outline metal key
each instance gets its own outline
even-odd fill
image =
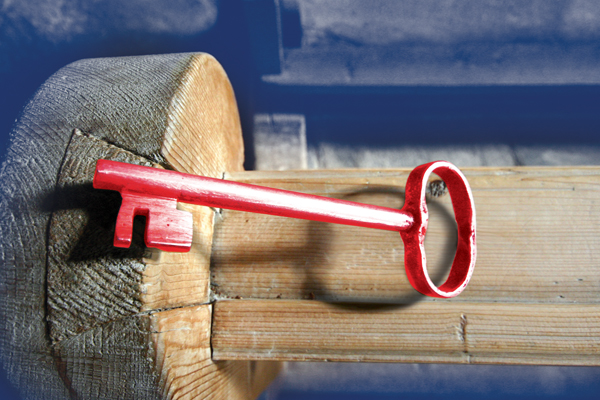
[[[132,236],[133,220],[136,215],[146,216],[145,242],[147,246],[167,251],[185,252],[191,250],[193,222],[191,213],[177,209],[177,202],[318,221],[373,228],[400,232],[405,248],[405,267],[409,281],[416,290],[428,296],[447,298],[456,296],[466,287],[473,272],[476,255],[476,227],[474,201],[467,180],[457,167],[447,161],[436,161],[416,167],[409,175],[405,191],[405,204],[401,210],[241,183],[100,159],[97,163],[93,184],[94,188],[120,191],[122,202],[115,229],[114,245],[118,247],[130,247]],[[444,284],[437,288],[427,273],[424,242],[428,221],[428,212],[426,202],[426,191],[428,178],[433,171],[442,178],[449,189],[458,229],[458,245],[449,276]]]

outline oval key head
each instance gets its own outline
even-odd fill
[[[409,175],[406,186],[405,204],[402,210],[412,215],[414,219],[413,225],[408,229],[400,232],[405,248],[405,267],[408,278],[413,287],[423,294],[434,297],[447,298],[453,297],[461,293],[467,285],[472,275],[476,257],[476,235],[475,208],[471,190],[466,179],[457,167],[447,161],[436,161],[416,167]],[[443,179],[449,190],[458,230],[458,244],[450,273],[445,283],[438,287],[434,285],[429,276],[426,266],[426,260],[424,242],[429,216],[426,201],[426,195],[427,183],[430,176],[434,172]]]

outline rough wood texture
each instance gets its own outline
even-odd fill
[[[255,170],[276,170],[307,169],[307,161],[306,124],[304,115],[298,114],[255,114],[254,119],[253,132],[255,160]]]
[[[165,130],[161,151],[170,167],[178,171],[218,178],[222,178],[225,171],[243,171],[244,154],[240,123],[234,94],[228,79],[221,66],[209,55],[191,58],[187,72],[181,79],[181,83],[170,102],[168,112],[168,122]],[[180,204],[179,208],[194,213],[194,235],[192,250],[186,254],[155,251],[148,254],[145,260],[148,267],[144,274],[142,290],[143,310],[161,309],[209,302],[209,267],[213,228],[213,211],[206,207]]]
[[[274,362],[212,362],[210,342],[212,305],[204,305],[179,308],[148,314],[140,314],[94,327],[77,336],[59,342],[55,349],[59,360],[57,364],[60,372],[69,378],[71,395],[77,398],[111,398],[109,392],[115,393],[114,388],[119,388],[115,398],[130,399],[252,399],[257,397],[279,370],[279,364]],[[107,372],[108,364],[112,369]]]
[[[99,325],[56,343],[52,348],[56,368],[70,395],[64,398],[74,399],[135,399],[162,399],[158,371],[155,367],[156,349],[151,345],[152,339],[151,322],[147,316],[138,314],[127,318],[123,318]],[[62,398],[56,396],[40,398]],[[30,384],[38,384],[36,380]]]
[[[116,249],[111,242],[114,231],[114,215],[119,211],[120,197],[117,193],[95,191],[91,185],[96,159],[105,158],[143,165],[152,165],[147,160],[100,140],[84,136],[76,130],[72,138],[66,154],[56,188],[56,201],[49,228],[49,235],[47,267],[47,297],[48,325],[51,340],[55,343],[113,320],[138,313],[142,307],[141,298],[138,292],[145,268],[142,258],[144,254],[143,237],[143,225],[138,224],[135,244],[129,249]]]
[[[594,85],[598,83],[598,57],[592,43],[599,38],[600,13],[587,2],[576,0],[567,0],[551,5],[546,1],[535,1],[508,3],[488,0],[456,2],[447,0],[423,1],[379,1],[376,7],[359,0],[334,1],[299,0],[294,2],[300,14],[298,18],[301,25],[302,45],[297,48],[286,48],[281,64],[282,72],[263,76],[264,82],[282,85],[311,87],[328,86],[406,86],[539,85]],[[575,38],[579,41],[566,51],[562,41],[569,43]],[[284,9],[286,1],[280,1]],[[543,71],[537,65],[544,65]]]
[[[194,370],[196,363],[207,368],[201,370],[219,379],[220,385],[210,385],[204,397],[222,398],[223,393],[234,392],[249,399],[257,392],[247,388],[271,378],[276,368],[267,369],[264,376],[251,376],[251,362],[207,362],[206,351],[210,349],[207,334],[189,343],[202,341],[203,357],[196,359],[198,347],[178,347],[175,331],[194,332],[211,326],[206,312],[195,314],[202,320],[169,318],[171,309],[183,313],[209,301],[208,276],[213,210],[194,207],[196,226],[194,249],[186,256],[146,251],[139,241],[126,251],[111,247],[114,220],[120,203],[118,194],[92,190],[91,181],[95,160],[102,157],[219,177],[226,171],[242,169],[243,155],[240,127],[233,92],[221,66],[207,54],[177,54],[173,55],[78,61],[60,70],[40,88],[18,121],[1,175],[1,197],[0,340],[3,364],[10,378],[27,399],[50,398],[190,398],[190,382],[176,375],[182,366]]]
[[[478,259],[473,277],[467,289],[455,299],[439,301],[419,295],[408,284],[403,268],[403,250],[399,236],[393,233],[235,212],[223,211],[216,227],[211,282],[222,299],[244,298],[216,303],[213,344],[215,359],[329,360],[439,362],[474,362],[600,365],[600,351],[596,342],[600,327],[596,318],[600,305],[597,239],[600,235],[600,213],[597,208],[600,183],[600,168],[517,168],[464,170],[473,190],[477,212],[478,234]],[[403,203],[401,191],[408,171],[327,171],[231,173],[232,179],[396,207]],[[430,274],[438,284],[443,281],[453,255],[452,219],[447,192],[437,183],[431,187],[430,210],[432,214],[426,241]],[[265,299],[319,299],[336,303],[269,300]]]

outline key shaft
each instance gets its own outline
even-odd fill
[[[363,227],[394,231],[399,231],[409,228],[414,220],[411,215],[395,209],[337,199],[236,182],[123,163],[99,159],[94,180],[94,188],[114,190],[133,195],[172,199],[185,203],[242,211]]]

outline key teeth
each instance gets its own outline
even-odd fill
[[[135,214],[135,202],[123,195],[122,203],[117,218],[114,239],[114,247],[129,248],[132,241],[133,221]]]
[[[145,242],[148,247],[154,247],[164,251],[185,252],[189,251],[191,248],[193,232],[193,218],[191,213],[175,209],[164,209],[160,210],[152,209],[149,214],[146,227]]]
[[[173,252],[188,252],[191,248],[193,229],[193,217],[191,213],[176,209],[177,203],[176,199],[157,198],[144,195],[125,193],[122,197],[122,203],[118,216],[115,230],[114,243],[115,247],[129,248],[132,242],[133,220],[136,215],[142,215],[146,217],[145,242],[147,246]]]

